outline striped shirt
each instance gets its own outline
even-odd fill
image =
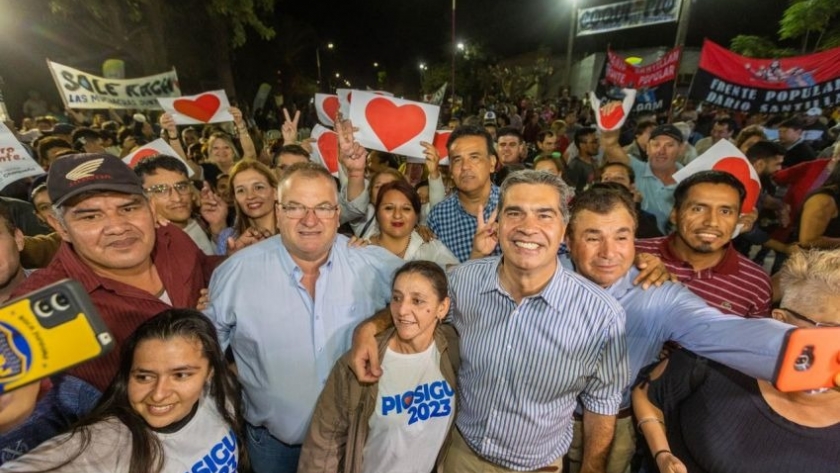
[[[427,220],[427,224],[434,233],[461,262],[468,261],[472,250],[473,239],[477,229],[477,218],[464,209],[458,197],[458,192],[454,192],[441,202],[433,207]],[[498,205],[499,197],[499,188],[491,183],[491,191],[483,210],[485,222],[489,218]],[[498,246],[492,255],[501,254]]]
[[[461,366],[459,374],[460,401],[457,425],[467,443],[481,457],[497,465],[516,470],[533,470],[550,464],[566,453],[572,438],[572,416],[578,397],[588,411],[604,415],[617,414],[621,400],[621,392],[629,378],[625,334],[625,315],[620,305],[604,291],[558,264],[554,276],[540,294],[524,298],[518,306],[501,284],[498,274],[501,258],[493,257],[463,263],[451,272],[452,320],[461,335]]]
[[[689,263],[682,260],[672,251],[670,246],[675,234],[665,237],[636,240],[636,253],[650,253],[659,257],[671,273],[677,276],[678,280],[711,305],[724,313],[746,317],[766,317],[770,315],[772,290],[769,277],[763,269],[736,251],[731,244],[727,245],[723,258],[716,266],[696,272]]]

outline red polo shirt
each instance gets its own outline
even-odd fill
[[[195,308],[200,290],[208,286],[211,273],[223,258],[208,256],[202,253],[188,235],[174,225],[157,228],[155,245],[151,257],[173,306],[168,305],[150,293],[120,282],[97,275],[78,256],[70,244],[64,242],[50,264],[45,268],[34,272],[15,292],[12,297],[17,297],[62,279],[69,278],[79,281],[87,291],[116,341],[115,349],[105,356],[73,368],[70,373],[93,385],[101,391],[105,389],[118,370],[120,346],[138,325],[160,312],[172,308]]]
[[[736,251],[731,244],[727,245],[723,258],[717,265],[711,268],[697,271],[688,263],[682,260],[671,251],[670,243],[676,236],[672,234],[666,237],[636,240],[636,251],[653,254],[661,258],[669,271],[677,276],[678,280],[707,302],[711,306],[725,313],[747,317],[769,317],[771,308],[771,296],[772,292],[770,278],[763,269]]]

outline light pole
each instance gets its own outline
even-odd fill
[[[565,65],[565,80],[571,94],[572,85],[571,82],[571,67],[575,33],[576,28],[577,16],[576,0],[570,0],[571,6],[570,23]]]
[[[320,92],[322,81],[321,67],[320,52],[321,46],[320,45],[316,47],[316,61],[317,69],[318,85],[318,89]],[[330,42],[326,44],[326,49],[333,50],[334,46],[334,43]]]
[[[451,59],[451,94],[453,106],[455,102],[455,63],[456,49],[455,45],[456,39],[455,40],[456,28],[456,0],[452,0],[451,7],[451,38],[452,42]]]

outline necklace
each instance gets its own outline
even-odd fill
[[[412,236],[409,234],[404,248],[403,249],[400,253],[397,253],[397,257],[404,258],[405,254],[406,253],[411,241]]]

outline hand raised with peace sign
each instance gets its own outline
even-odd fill
[[[470,255],[470,259],[479,259],[491,255],[495,250],[499,243],[497,217],[498,209],[494,210],[486,222],[484,220],[484,206],[480,206],[477,217],[477,228],[473,240],[472,251]]]
[[[352,123],[349,119],[345,120],[339,112],[336,117],[335,126],[335,131],[338,135],[339,155],[339,159],[349,175],[355,172],[364,173],[367,160],[367,150],[356,141],[353,134],[358,129],[353,127]]]
[[[284,145],[293,144],[297,142],[298,131],[298,127],[300,116],[300,110],[296,111],[293,120],[290,116],[288,111],[284,106],[283,112],[285,120],[281,127],[281,132]]]

